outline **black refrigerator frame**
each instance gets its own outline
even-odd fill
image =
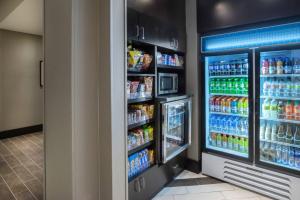
[[[282,167],[275,164],[270,164],[266,162],[261,161],[260,158],[260,104],[260,67],[261,69],[260,62],[260,54],[263,52],[281,51],[288,50],[300,50],[300,44],[292,44],[288,45],[280,45],[257,48],[255,51],[255,75],[255,151],[254,149],[255,155],[255,165],[259,167],[267,169],[271,169],[276,172],[283,173],[288,175],[300,177],[300,168],[299,171],[288,168]]]
[[[202,122],[202,136],[201,138],[202,152],[211,154],[233,160],[240,161],[246,163],[253,163],[254,135],[254,130],[253,126],[254,122],[253,113],[254,104],[253,83],[253,78],[254,66],[253,59],[254,49],[237,49],[239,50],[223,51],[204,53],[200,53],[200,68],[199,70],[201,74],[200,76],[202,80],[200,82],[201,86],[203,87],[201,92],[202,98],[202,111],[205,111],[206,106],[206,93],[205,84],[206,80],[205,73],[205,57],[214,56],[223,56],[239,54],[248,54],[248,61],[249,65],[248,72],[248,103],[249,113],[248,117],[249,121],[248,140],[248,158],[243,157],[231,154],[206,148],[206,129],[209,127],[206,127],[206,114],[204,113],[201,120]]]

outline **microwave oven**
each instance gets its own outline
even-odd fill
[[[170,94],[177,93],[178,91],[178,74],[172,73],[158,73],[158,95]]]

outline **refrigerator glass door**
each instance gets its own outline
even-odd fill
[[[206,123],[205,130],[205,151],[212,152],[218,154],[224,154],[225,156],[241,158],[247,160],[251,159],[249,155],[251,144],[249,134],[251,133],[250,129],[252,121],[249,116],[251,116],[249,107],[250,103],[249,98],[251,95],[250,83],[251,79],[249,76],[252,69],[250,53],[238,53],[236,54],[220,55],[204,56],[205,66],[205,98],[206,104],[205,109],[205,119]]]
[[[169,103],[164,103],[162,108],[163,120],[162,128],[163,144],[163,161],[164,163],[168,161],[180,153],[187,148],[190,143],[190,138],[191,116],[190,112],[191,108],[191,99],[182,100],[176,101]]]
[[[259,56],[260,83],[259,110],[259,135],[259,161],[265,163],[292,170],[300,171],[300,50],[279,50],[275,51],[261,52]]]

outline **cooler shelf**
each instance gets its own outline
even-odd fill
[[[211,78],[248,78],[248,75],[223,75],[217,76],[219,75],[216,75],[208,77]]]
[[[300,121],[296,120],[281,119],[269,118],[264,117],[260,117],[261,120],[272,121],[279,122],[290,123],[295,124],[299,124],[300,126]]]
[[[236,114],[230,113],[216,112],[210,112],[210,114],[221,115],[230,116],[234,116],[248,118],[248,115]]]
[[[284,142],[274,141],[270,140],[260,139],[260,141],[265,142],[267,142],[277,144],[291,147],[300,148],[300,145],[286,143]]]
[[[284,168],[287,168],[295,170],[300,171],[300,168],[292,167],[288,165],[286,165],[279,163],[269,161],[265,160],[260,159],[262,160],[261,161],[272,165],[276,165]]]
[[[248,97],[248,94],[230,94],[216,93],[210,93],[211,96],[224,96],[239,97]]]
[[[264,95],[259,97],[262,99],[266,99],[267,98],[279,100],[300,100],[300,97],[284,97],[270,96],[266,96]]]
[[[244,135],[235,134],[231,133],[227,133],[222,131],[217,131],[211,130],[210,133],[224,134],[230,136],[240,137],[244,138],[248,138],[248,136]]]
[[[266,74],[264,75],[260,75],[261,78],[270,78],[268,77],[272,78],[273,76],[273,78],[278,77],[278,78],[293,77],[300,77],[300,74]]]

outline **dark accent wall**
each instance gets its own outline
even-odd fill
[[[290,20],[292,21],[297,19],[300,15],[300,0],[198,0],[197,19],[198,29],[198,33],[207,33],[216,31],[222,29],[234,27],[239,26],[243,26],[251,24],[264,22],[268,22],[272,23],[272,21],[282,19]]]

